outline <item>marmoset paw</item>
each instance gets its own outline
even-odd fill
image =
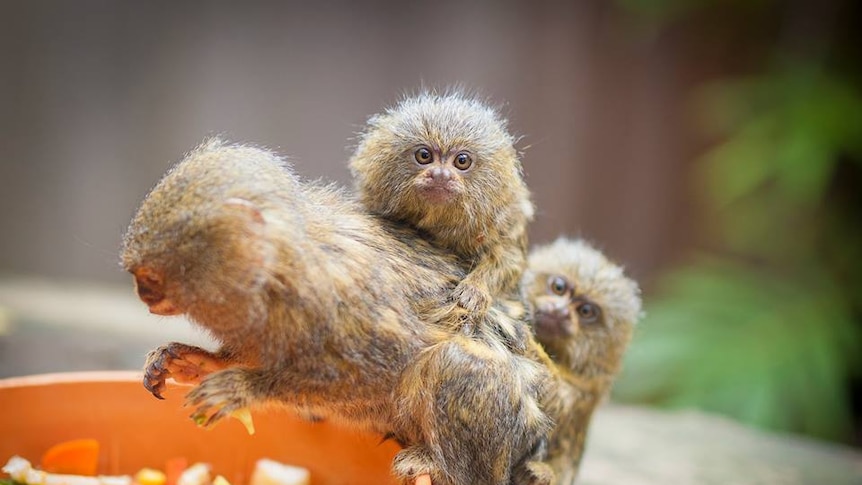
[[[432,471],[435,467],[425,448],[421,446],[412,446],[402,450],[396,454],[393,460],[392,469],[394,473],[404,485],[413,485],[430,484]]]
[[[454,290],[453,295],[459,306],[478,316],[484,315],[488,310],[492,301],[490,295],[486,292],[475,286],[461,282]]]
[[[155,397],[163,399],[162,392],[165,388],[165,382],[167,378],[173,378],[176,382],[194,384],[199,383],[206,375],[225,367],[225,363],[213,354],[203,349],[188,345],[174,342],[160,347],[148,353],[144,369],[144,377],[143,384]]]
[[[196,408],[191,417],[199,426],[210,427],[222,419],[231,415],[235,412],[249,406],[251,399],[251,392],[249,386],[247,370],[239,368],[231,368],[209,375],[200,384],[188,393],[185,405]]]

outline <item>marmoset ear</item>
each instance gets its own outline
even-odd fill
[[[241,284],[243,279],[249,279],[248,284],[259,280],[266,270],[272,266],[275,255],[275,250],[266,237],[267,223],[260,207],[248,200],[240,198],[230,198],[224,202],[210,220],[210,231],[219,240],[210,246],[223,252],[217,263],[226,277],[234,279],[235,283]]]
[[[260,209],[252,202],[242,198],[234,197],[226,200],[222,206],[226,214],[234,214],[237,218],[237,220],[246,220],[249,225],[265,225],[265,221]]]

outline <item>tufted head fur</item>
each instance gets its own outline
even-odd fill
[[[641,316],[640,292],[636,283],[625,276],[622,268],[608,260],[603,254],[582,240],[559,239],[551,244],[535,248],[528,256],[528,270],[523,279],[524,287],[534,307],[534,329],[537,339],[557,363],[585,377],[611,376],[617,373],[622,355],[629,341],[635,324]]]
[[[350,163],[362,204],[371,211],[387,218],[404,222],[428,233],[433,240],[465,257],[475,257],[487,240],[495,244],[513,226],[533,217],[533,209],[523,177],[521,164],[514,146],[515,138],[507,132],[505,120],[492,108],[477,99],[456,91],[443,94],[425,92],[402,100],[392,108],[370,118]]]

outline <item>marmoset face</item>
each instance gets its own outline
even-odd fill
[[[571,368],[592,367],[611,371],[616,368],[641,312],[640,292],[636,283],[625,276],[622,268],[608,260],[603,254],[583,241],[561,238],[551,244],[534,248],[528,257],[528,269],[521,282],[533,309],[533,328],[537,339],[556,362]]]
[[[471,171],[474,167],[474,156],[469,149],[441,149],[440,147],[422,144],[413,149],[412,157],[416,167],[416,172],[412,182],[418,196],[430,204],[445,204],[450,202],[465,191],[465,179],[471,176]]]
[[[486,218],[517,198],[523,189],[521,165],[513,145],[515,140],[506,130],[506,123],[495,110],[476,99],[459,94],[439,95],[427,93],[404,100],[394,107],[372,118],[350,165],[365,205],[374,212],[414,222],[425,219],[459,221]]]
[[[579,332],[585,329],[589,331],[591,327],[604,325],[602,308],[584,295],[579,294],[574,284],[562,274],[549,274],[541,273],[536,275],[533,283],[534,323],[534,330],[539,340],[544,341],[575,336]]]

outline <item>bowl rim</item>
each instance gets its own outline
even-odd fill
[[[111,371],[80,371],[47,373],[22,376],[9,377],[0,379],[0,389],[42,386],[56,384],[94,383],[105,382],[120,382],[124,383],[133,382],[141,382],[144,374],[140,371],[124,370],[113,370]]]

